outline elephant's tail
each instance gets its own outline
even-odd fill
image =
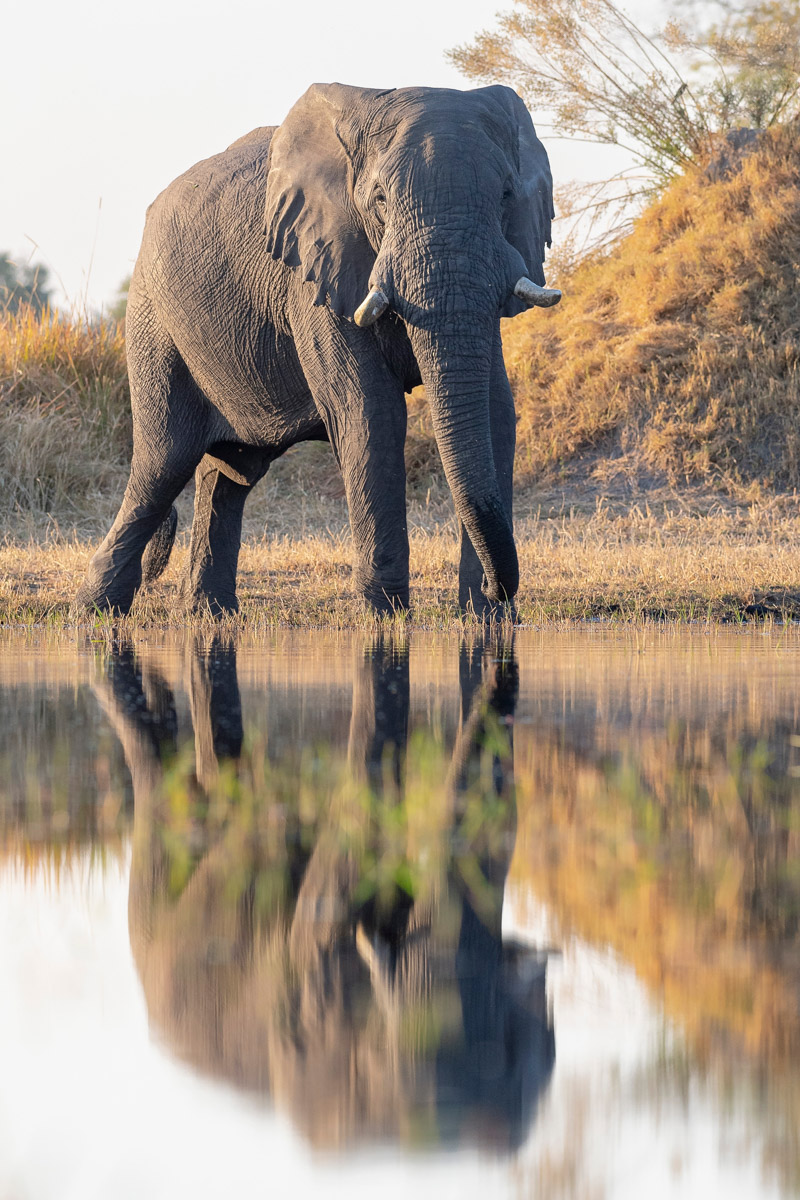
[[[147,545],[142,560],[142,584],[149,584],[156,580],[166,568],[175,538],[177,526],[177,510],[173,505],[168,514],[159,526]]]

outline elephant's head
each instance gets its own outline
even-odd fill
[[[366,327],[393,314],[404,321],[429,399],[438,445],[456,507],[485,569],[489,599],[513,597],[519,581],[510,517],[502,502],[492,454],[489,413],[490,380],[500,316],[512,316],[533,304],[555,304],[561,293],[544,288],[543,262],[553,213],[550,165],[524,105],[510,89],[498,86],[469,91],[417,88],[377,91],[334,85],[314,85],[293,108],[273,139],[266,202],[268,252],[302,274],[317,304],[328,303],[337,315]]]

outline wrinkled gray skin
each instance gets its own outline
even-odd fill
[[[186,599],[191,607],[221,612],[236,610],[236,573],[243,507],[249,491],[277,457],[297,442],[329,439],[343,474],[355,546],[355,588],[378,612],[407,606],[409,572],[405,496],[406,392],[424,382],[441,457],[461,526],[460,603],[484,613],[517,594],[518,566],[512,526],[512,479],[516,418],[501,351],[499,319],[523,311],[512,290],[522,275],[542,285],[544,249],[549,240],[553,196],[548,161],[524,105],[509,88],[491,87],[470,91],[418,88],[378,91],[332,84],[313,86],[292,109],[281,127],[255,130],[221,154],[195,165],[166,189],[149,209],[143,243],[131,285],[126,315],[134,428],[134,451],[129,483],[115,524],[93,558],[77,606],[126,612],[141,581],[145,546],[145,582],[163,568],[170,547],[170,506],[196,471],[196,501]],[[369,329],[355,324],[354,313],[375,285],[387,293],[390,309]]]

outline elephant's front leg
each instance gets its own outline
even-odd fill
[[[382,357],[373,333],[334,316],[327,307],[318,307],[304,313],[295,334],[298,353],[318,409],[322,417],[343,476],[354,543],[354,585],[357,592],[376,613],[388,613],[409,607],[409,548],[407,527],[404,449],[407,418],[403,388]]]
[[[376,613],[389,613],[407,609],[409,604],[409,546],[406,505],[404,447],[405,431],[405,398],[401,395],[397,413],[371,411],[372,405],[355,421],[356,428],[347,430],[337,449],[345,486],[354,545],[353,581],[355,590]]]
[[[493,351],[490,391],[490,418],[493,455],[500,493],[513,528],[513,474],[516,438],[516,416],[512,394],[503,359],[501,338],[498,330]],[[459,605],[463,612],[473,613],[484,620],[516,619],[516,603],[497,605],[489,601],[483,591],[484,571],[464,526],[460,521]]]

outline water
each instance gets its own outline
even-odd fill
[[[384,1196],[466,1197],[788,1196],[800,1193],[800,642],[796,632],[580,632],[518,633],[513,643],[412,635],[408,642],[314,634],[226,642],[143,633],[132,641],[5,634],[0,653],[0,1198],[351,1194],[370,1187]]]

